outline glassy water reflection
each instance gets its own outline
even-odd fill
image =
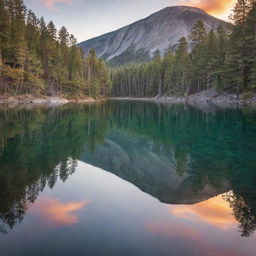
[[[104,104],[65,106],[57,108],[4,108],[0,110],[0,235],[1,255],[40,255],[74,255],[197,255],[207,256],[218,255],[255,255],[256,205],[256,112],[251,109],[201,109],[180,105],[162,105],[138,102],[111,102]]]

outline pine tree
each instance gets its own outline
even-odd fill
[[[95,75],[97,62],[96,57],[96,53],[94,49],[91,49],[86,59],[86,79],[88,83],[88,95],[91,96],[95,96],[95,88],[93,87],[96,87],[94,79],[96,77],[94,77]]]
[[[217,57],[216,70],[215,72],[216,76],[216,80],[215,85],[216,83],[216,88],[221,91],[224,87],[224,81],[225,71],[224,73],[225,65],[225,60],[226,58],[228,41],[227,36],[222,26],[219,26],[217,30]]]
[[[111,84],[107,67],[106,68],[105,64],[102,59],[98,59],[96,53],[95,49],[91,49],[85,61],[85,78],[87,82],[87,94],[92,97],[96,97],[104,95],[104,93],[108,94],[109,90]],[[131,85],[129,81],[129,83],[124,83],[126,86],[126,93],[130,93],[127,90],[130,85]],[[128,76],[129,74],[131,72],[128,72]]]
[[[71,80],[73,79],[75,75],[74,73],[78,68],[77,63],[78,65],[78,59],[79,57],[77,53],[78,53],[76,44],[77,46],[77,41],[75,37],[71,34],[69,39],[70,51],[69,57],[68,72],[68,76],[69,80]]]
[[[22,0],[7,0],[6,3],[6,8],[9,14],[10,20],[10,34],[9,38],[10,38],[9,42],[10,48],[8,59],[8,65],[5,70],[6,74],[12,81],[11,85],[11,89],[13,90],[15,95],[23,91],[24,79],[24,70],[25,62],[27,51],[27,47],[25,39],[25,21],[26,9]]]
[[[60,47],[60,51],[63,64],[65,66],[66,62],[67,64],[68,56],[69,39],[69,34],[66,28],[63,26],[60,30],[58,34],[58,39]]]
[[[206,68],[207,76],[207,87],[208,89],[215,86],[217,83],[217,78],[218,60],[218,55],[217,46],[218,48],[217,38],[215,33],[212,29],[208,35],[207,50],[207,54],[206,56],[208,60]]]
[[[47,30],[52,40],[57,41],[57,30],[53,22],[54,21],[50,21],[47,26]]]
[[[174,82],[174,91],[184,94],[185,93],[189,93],[189,88],[188,83],[189,83],[188,79],[189,65],[188,67],[189,62],[188,53],[188,43],[184,36],[179,40],[179,44],[178,47],[176,51],[174,63],[174,70],[173,74]]]
[[[9,39],[10,29],[10,19],[9,14],[6,9],[5,1],[0,1],[0,86],[2,86],[2,75],[5,62],[6,58],[7,59],[9,51],[9,43],[10,37]]]
[[[153,69],[151,76],[151,84],[152,96],[160,97],[163,93],[163,86],[164,76],[161,67],[162,67],[162,63],[161,54],[159,50],[156,50],[154,54],[153,63],[152,63],[154,68]]]
[[[234,9],[234,13],[231,18],[232,18],[235,25],[233,28],[232,33],[230,37],[228,51],[227,50],[226,69],[226,81],[229,86],[237,91],[237,93],[240,93],[247,89],[249,82],[250,66],[249,62],[250,54],[249,49],[250,47],[248,43],[246,32],[246,19],[248,14],[249,8],[249,4],[247,0],[238,0]]]
[[[203,24],[202,20],[198,20],[197,22],[192,29],[190,36],[191,42],[191,44],[192,50],[196,50],[200,48],[205,46],[206,41],[207,37],[207,32],[204,23]]]
[[[252,0],[250,3],[250,10],[248,13],[246,20],[246,35],[247,45],[247,49],[250,53],[248,57],[248,60],[250,68],[249,73],[250,71],[249,78],[249,88],[247,89],[251,89],[255,90],[256,88],[256,24],[256,1]]]
[[[22,0],[13,0],[14,4],[14,18],[12,22],[12,36],[11,34],[13,50],[15,58],[14,67],[18,66],[22,69],[23,68],[25,56],[27,48],[26,49],[25,32],[25,21],[26,9]]]
[[[104,59],[99,59],[98,66],[99,64],[99,71],[100,89],[100,96],[108,96],[110,91],[111,85],[111,83],[109,73],[107,68],[103,60]]]
[[[200,20],[198,20],[198,21],[194,26],[190,35],[192,51],[191,56],[192,65],[193,69],[193,75],[194,75],[192,83],[192,91],[198,91],[202,90],[206,88],[207,81],[207,77],[206,72],[204,72],[205,67],[207,64],[207,56],[206,58],[207,50],[207,32],[204,23]]]

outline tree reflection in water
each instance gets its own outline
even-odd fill
[[[226,194],[225,199],[233,210],[233,214],[238,222],[242,236],[250,236],[256,229],[255,189],[256,173],[256,116],[255,111],[248,109],[234,109],[202,111],[198,108],[181,105],[166,105],[137,102],[109,102],[90,105],[68,105],[56,108],[3,108],[0,112],[0,220],[0,232],[4,233],[22,220],[28,209],[30,203],[34,203],[40,193],[47,186],[53,188],[59,178],[64,182],[75,172],[77,161],[83,156],[82,160],[90,162],[127,180],[162,201],[171,201],[168,192],[169,183],[164,183],[165,177],[158,178],[159,172],[157,168],[150,173],[143,164],[147,162],[145,150],[152,152],[162,161],[175,168],[176,178],[181,180],[183,185],[178,190],[184,194],[192,193],[198,201],[203,201],[211,196],[215,196],[216,191],[226,192],[230,190],[234,192]],[[98,152],[102,152],[104,144],[110,139],[121,145],[126,154],[137,160],[138,173],[134,169],[127,170],[128,166],[121,165],[117,168],[111,161],[111,146],[107,146],[107,161]],[[202,196],[199,191],[203,191],[207,184],[215,188],[215,192]],[[183,188],[188,182],[191,188],[188,192]],[[178,196],[177,203],[184,203]],[[158,181],[153,187],[151,180]],[[164,192],[156,189],[167,188]]]

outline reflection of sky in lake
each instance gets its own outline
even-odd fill
[[[238,223],[234,219],[231,210],[221,196],[193,205],[168,205],[161,203],[156,199],[141,191],[133,185],[107,172],[80,162],[76,172],[65,183],[58,181],[52,190],[47,187],[34,204],[29,206],[29,210],[22,223],[17,225],[6,234],[0,234],[1,255],[131,255],[168,255],[213,256],[217,255],[224,256],[254,256],[256,251],[255,235],[249,238],[242,238],[237,230]]]
[[[78,202],[71,201],[69,202],[61,203],[58,199],[52,198],[42,197],[41,199],[32,206],[30,211],[35,214],[41,217],[44,225],[48,224],[54,227],[63,226],[68,226],[73,225],[78,223],[79,221],[78,215],[74,213],[83,208],[88,204],[89,204],[89,200],[86,200]]]
[[[232,213],[232,209],[228,205],[223,199],[221,195],[216,197],[198,204],[193,205],[169,206],[170,213],[174,216],[179,218],[188,219],[192,221],[203,222],[207,223],[221,229],[228,229],[237,225]]]

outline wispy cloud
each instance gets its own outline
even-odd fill
[[[57,10],[56,5],[59,4],[68,4],[74,1],[75,0],[42,0],[44,5],[48,8],[55,11]]]

